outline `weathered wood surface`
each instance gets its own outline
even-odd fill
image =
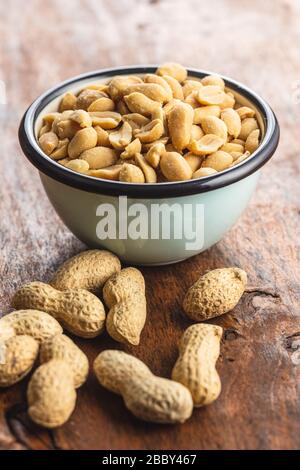
[[[84,248],[61,223],[51,207],[41,186],[37,172],[22,156],[17,139],[17,127],[23,111],[38,94],[67,77],[98,68],[128,64],[157,63],[172,59],[191,66],[220,72],[246,83],[269,101],[278,115],[282,131],[281,142],[277,154],[264,169],[258,190],[248,209],[235,228],[219,244],[203,254],[176,266],[143,270],[146,278],[149,316],[139,348],[125,348],[147,362],[156,373],[168,376],[176,357],[178,340],[183,329],[188,323],[182,314],[181,303],[185,290],[205,269],[239,264],[249,272],[251,288],[234,311],[216,321],[225,328],[221,358],[217,364],[224,388],[220,397],[212,406],[197,410],[186,424],[173,427],[140,423],[127,412],[120,398],[100,388],[91,374],[85,387],[79,390],[77,408],[70,421],[60,429],[52,432],[44,431],[33,425],[26,416],[26,381],[0,393],[0,447],[4,449],[135,449],[203,449],[300,448],[300,414],[299,391],[300,367],[294,364],[297,353],[295,340],[300,339],[300,278],[299,265],[300,205],[299,126],[300,122],[299,1],[277,0],[271,2],[230,0],[202,2],[198,0],[114,0],[107,2],[98,0],[26,1],[0,2],[0,79],[6,83],[7,105],[0,105],[1,115],[0,246],[1,312],[8,312],[12,292],[24,282],[36,279],[46,281],[60,262]],[[101,349],[117,345],[105,336],[91,341],[76,341],[88,354],[91,361]]]

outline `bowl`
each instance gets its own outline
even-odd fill
[[[160,265],[178,262],[204,251],[219,241],[236,222],[246,207],[256,187],[261,167],[269,160],[276,150],[279,139],[279,128],[277,120],[270,106],[257,94],[245,86],[231,79],[222,76],[226,84],[226,89],[231,91],[241,104],[253,107],[262,132],[262,139],[259,147],[247,160],[222,172],[196,180],[150,184],[133,184],[101,179],[77,173],[61,165],[42,152],[35,138],[42,122],[42,117],[45,113],[56,110],[62,94],[70,90],[76,92],[90,83],[105,81],[116,75],[155,73],[157,66],[131,66],[93,71],[62,82],[43,94],[32,103],[23,116],[19,130],[19,141],[25,155],[39,171],[41,180],[49,199],[57,213],[73,234],[90,247],[107,249],[115,253],[126,263],[138,265]],[[193,69],[188,69],[189,76],[200,79],[212,72]]]

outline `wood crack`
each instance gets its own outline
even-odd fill
[[[250,287],[248,287],[245,291],[245,293],[256,294],[254,295],[261,296],[269,296],[275,299],[280,299],[281,301],[281,296],[279,293],[274,290],[270,288]]]

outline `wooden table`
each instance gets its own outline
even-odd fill
[[[55,431],[45,431],[32,424],[26,416],[26,381],[0,393],[0,447],[4,449],[260,449],[300,448],[299,367],[297,363],[297,350],[300,337],[300,287],[299,278],[300,194],[299,135],[300,113],[299,18],[300,4],[292,0],[275,0],[271,3],[258,1],[214,0],[203,2],[196,0],[121,0],[103,1],[55,0],[50,2],[14,0],[0,3],[0,79],[6,83],[7,105],[0,105],[1,117],[0,243],[1,309],[3,313],[10,310],[10,298],[17,287],[30,280],[47,280],[62,261],[85,248],[61,223],[47,199],[35,170],[23,157],[18,144],[17,129],[22,112],[38,94],[67,77],[98,68],[128,64],[157,63],[170,59],[192,66],[223,73],[247,84],[268,100],[279,118],[283,135],[277,154],[264,169],[256,195],[240,221],[224,240],[205,253],[178,265],[143,270],[147,284],[148,319],[139,348],[124,348],[149,364],[155,373],[168,377],[177,354],[177,342],[187,322],[182,313],[181,303],[185,291],[205,270],[232,265],[244,267],[250,275],[250,288],[236,309],[216,321],[225,331],[218,368],[224,386],[220,398],[211,406],[196,410],[190,420],[183,425],[169,426],[146,424],[134,419],[123,405],[122,399],[102,389],[91,373],[86,385],[79,390],[76,410],[67,424]],[[119,346],[105,335],[90,341],[76,341],[92,360],[102,349]]]

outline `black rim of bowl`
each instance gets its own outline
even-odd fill
[[[63,82],[52,88],[43,94],[32,103],[23,116],[19,129],[19,141],[24,154],[39,171],[60,182],[81,190],[100,194],[115,195],[124,195],[135,198],[164,198],[193,195],[210,191],[232,184],[252,174],[265,164],[273,155],[278,145],[279,137],[279,127],[276,117],[268,104],[254,92],[245,86],[231,79],[220,75],[225,81],[227,87],[240,94],[253,103],[260,113],[266,128],[265,135],[259,147],[251,157],[240,164],[217,174],[199,179],[177,182],[146,184],[125,183],[121,182],[101,179],[77,173],[59,164],[46,155],[39,147],[35,136],[34,127],[37,117],[50,102],[67,91],[71,87],[83,80],[91,79],[95,80],[109,78],[115,75],[154,73],[157,67],[158,66],[132,66],[117,68],[104,69],[83,74]],[[212,73],[207,71],[188,69],[188,75],[201,78]]]

